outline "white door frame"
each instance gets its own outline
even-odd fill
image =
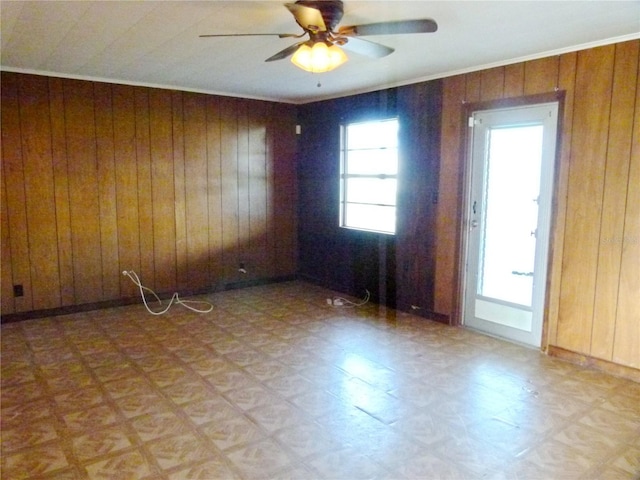
[[[543,104],[552,103],[557,104],[557,120],[554,158],[552,162],[551,179],[548,183],[550,203],[548,213],[546,238],[544,247],[546,251],[546,263],[543,267],[543,278],[539,278],[537,282],[542,282],[542,290],[536,300],[541,310],[537,314],[541,316],[540,321],[540,335],[536,346],[546,348],[546,337],[548,301],[548,280],[551,274],[551,249],[556,211],[556,203],[555,198],[557,185],[558,167],[558,154],[560,150],[561,122],[563,111],[564,91],[520,98],[509,101],[496,101],[465,105],[465,123],[476,111],[503,110],[532,107]],[[457,311],[458,323],[464,325],[466,298],[467,273],[469,232],[472,214],[471,189],[471,183],[473,175],[472,168],[473,130],[470,126],[465,125],[465,160],[463,164],[463,192],[461,209],[460,244],[459,282],[458,287],[459,297]],[[517,340],[511,339],[517,343],[522,343]]]

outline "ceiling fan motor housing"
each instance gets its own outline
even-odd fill
[[[341,20],[344,12],[342,0],[298,0],[294,3],[319,10],[322,16],[328,31],[333,32]]]

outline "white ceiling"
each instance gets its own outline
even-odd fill
[[[73,78],[92,79],[286,102],[298,104],[416,82],[640,37],[640,1],[374,1],[346,0],[341,26],[412,18],[433,18],[440,25],[437,33],[365,37],[397,49],[394,53],[382,59],[372,59],[349,53],[349,61],[331,73],[313,74],[300,70],[287,60],[265,63],[265,59],[299,40],[273,37],[199,38],[200,33],[302,33],[281,0],[245,1],[12,1],[0,0],[2,70],[49,74]]]

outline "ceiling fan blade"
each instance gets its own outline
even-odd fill
[[[374,42],[358,38],[350,37],[344,39],[346,43],[339,42],[339,45],[346,50],[366,56],[373,58],[382,58],[394,52],[393,48]]]
[[[266,59],[265,62],[269,62],[284,59],[288,57],[294,53],[301,45],[306,42],[300,42],[295,44],[288,47],[272,56]]]
[[[284,5],[293,15],[296,21],[303,29],[312,31],[313,32],[326,31],[327,29],[320,10],[295,3],[288,3]]]
[[[340,27],[338,33],[339,35],[348,36],[387,35],[394,34],[429,33],[437,31],[437,23],[431,19],[418,19],[411,20],[384,22],[360,25]]]
[[[236,34],[207,34],[199,35],[200,38],[221,37],[234,37],[257,36],[277,36],[280,38],[298,38],[302,37],[305,33],[300,34],[278,33],[240,33]]]

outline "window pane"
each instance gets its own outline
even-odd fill
[[[397,181],[395,178],[391,179],[365,178],[348,178],[346,188],[346,202],[353,202],[390,205],[396,205],[396,193]]]
[[[390,119],[381,121],[367,122],[351,124],[347,126],[347,143],[346,148],[350,150],[355,149],[389,147],[397,147],[398,127],[398,123],[397,119]]]
[[[361,150],[353,150],[348,152],[348,162],[346,166],[346,174],[377,174],[396,175],[398,167],[397,162],[397,148],[389,149]]]
[[[394,118],[349,124],[342,126],[341,200],[341,214],[340,225],[345,227],[389,233],[395,233],[396,201],[398,162],[398,120]]]
[[[345,209],[345,226],[353,228],[391,233],[395,233],[395,207],[389,207],[373,205],[351,204],[346,204]]]

